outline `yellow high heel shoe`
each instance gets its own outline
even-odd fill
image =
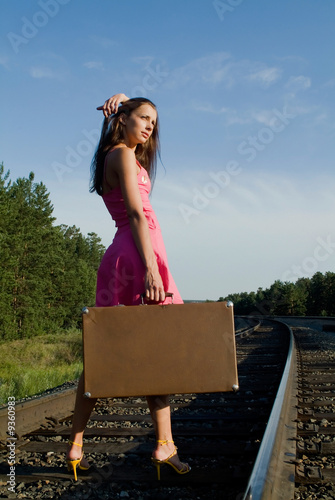
[[[75,481],[77,481],[77,467],[78,465],[79,469],[86,471],[90,468],[88,467],[81,466],[80,463],[84,455],[83,451],[79,459],[72,459],[74,460],[67,459],[68,472],[69,471],[73,471]],[[69,444],[72,445],[76,445],[82,447],[82,445],[74,442],[73,441],[69,441]]]
[[[160,480],[160,466],[166,464],[170,465],[178,474],[185,474],[189,472],[190,472],[191,468],[188,464],[184,463],[182,463],[182,469],[178,469],[170,460],[171,458],[177,454],[177,448],[175,445],[175,448],[172,454],[164,460],[161,460],[151,457],[151,460],[156,467],[157,468],[157,472],[158,480]],[[162,445],[162,446],[167,444],[168,443],[173,443],[174,445],[174,441],[164,440],[157,440],[158,443]]]

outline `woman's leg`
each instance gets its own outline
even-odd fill
[[[97,400],[96,398],[84,398],[84,384],[83,373],[79,380],[76,397],[75,407],[72,422],[72,428],[70,438],[70,440],[81,445],[83,444],[83,437],[84,431]],[[72,460],[80,458],[83,448],[74,444],[69,446],[66,458]],[[80,464],[85,467],[90,465],[87,462],[84,457]]]
[[[156,446],[153,452],[152,456],[159,460],[164,460],[170,456],[174,452],[175,448],[173,441],[171,426],[171,414],[169,400],[169,396],[148,396],[147,400],[151,415],[156,436]],[[178,455],[176,453],[170,460],[178,469],[182,470],[186,466],[179,459]],[[170,441],[162,446],[157,440],[164,441]]]

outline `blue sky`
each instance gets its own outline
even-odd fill
[[[37,181],[43,181],[49,190],[58,224],[77,225],[83,233],[96,232],[107,247],[115,234],[114,226],[100,198],[88,192],[90,163],[102,123],[102,116],[95,108],[117,91],[132,96],[145,95],[158,105],[161,126],[162,160],[152,196],[152,203],[160,221],[172,272],[184,299],[216,299],[229,293],[255,290],[268,287],[277,279],[294,282],[300,277],[335,269],[334,210],[335,206],[334,143],[335,42],[334,27],[335,3],[331,0],[281,0],[215,0],[124,1],[52,0],[2,0],[0,23],[1,118],[0,159],[11,172],[12,179],[34,172]]]

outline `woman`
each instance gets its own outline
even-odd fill
[[[105,253],[98,271],[96,301],[96,306],[129,305],[140,304],[143,292],[147,300],[163,304],[172,302],[164,293],[172,292],[174,303],[183,303],[179,293],[168,268],[166,254],[158,222],[148,199],[151,185],[150,179],[154,178],[157,154],[159,150],[159,127],[156,106],[146,98],[129,99],[123,94],[116,94],[97,109],[102,110],[105,116],[100,141],[92,163],[91,193],[95,191],[101,196],[117,227],[117,231],[112,243]],[[152,454],[152,462],[157,468],[158,479],[160,479],[160,466],[168,463],[178,474],[184,474],[190,471],[189,465],[180,461],[172,438],[170,408],[168,395],[147,397],[156,437],[156,446]],[[82,452],[84,430],[97,399],[84,399],[83,375],[81,376],[78,387],[70,441],[67,456],[68,469],[74,472],[77,481],[77,468],[87,470],[89,466]]]

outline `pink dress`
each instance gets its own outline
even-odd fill
[[[112,243],[105,252],[98,271],[97,280],[96,307],[113,306],[121,304],[128,305],[136,305],[141,303],[141,296],[144,292],[144,284],[145,268],[133,238],[120,186],[116,187],[102,197],[107,208],[115,223],[117,230]],[[143,210],[148,223],[152,244],[157,260],[159,270],[164,286],[164,291],[173,293],[173,303],[184,303],[180,295],[168,267],[167,256],[160,228],[149,199],[151,184],[146,170],[137,162],[140,169],[137,179],[143,206]],[[166,304],[171,303],[171,298],[167,297],[163,303]]]

